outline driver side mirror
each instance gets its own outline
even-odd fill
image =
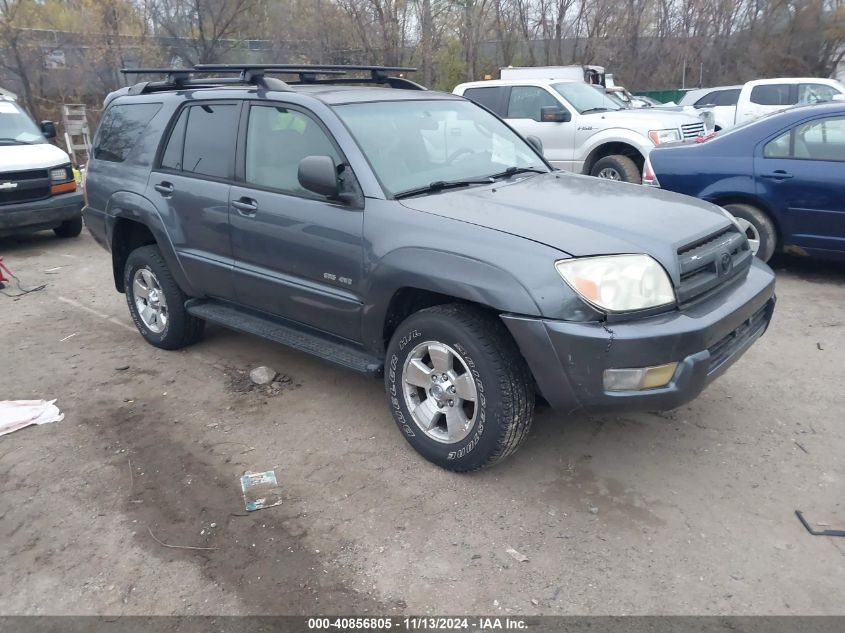
[[[571,114],[567,109],[560,106],[545,106],[540,108],[540,122],[569,122],[571,119]]]
[[[57,133],[55,123],[51,121],[41,121],[41,130],[44,137],[48,139],[52,139],[56,137]]]
[[[542,142],[537,136],[529,135],[524,138],[537,152],[539,154],[543,157],[543,147]]]
[[[340,191],[336,166],[333,159],[329,156],[307,156],[300,161],[298,169],[298,180],[301,186],[307,190],[332,199],[337,199]]]

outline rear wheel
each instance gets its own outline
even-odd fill
[[[141,335],[152,345],[165,349],[177,349],[191,344],[199,340],[203,333],[205,322],[189,314],[184,307],[187,297],[178,286],[172,276],[157,246],[150,245],[137,248],[128,256],[124,269],[124,281],[126,297],[131,315]]]
[[[768,261],[774,253],[777,245],[777,231],[773,222],[764,211],[752,205],[741,203],[724,204],[724,209],[733,215],[748,239],[752,253],[764,262]]]
[[[53,229],[55,234],[59,237],[64,238],[70,238],[79,236],[83,226],[83,221],[81,217],[80,217],[64,221],[57,227]]]
[[[448,470],[464,472],[492,465],[515,452],[527,436],[533,418],[534,400],[533,380],[522,356],[503,324],[496,318],[477,308],[457,303],[425,309],[411,316],[398,327],[388,347],[385,385],[393,417],[408,442],[426,459]]]
[[[600,159],[594,164],[591,170],[591,175],[595,177],[637,184],[641,184],[642,180],[642,176],[640,171],[635,162],[629,157],[622,155],[611,155]]]

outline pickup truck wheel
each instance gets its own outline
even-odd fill
[[[642,180],[641,173],[634,161],[628,157],[623,155],[612,155],[599,159],[593,166],[591,170],[591,175],[600,178],[625,182],[636,184],[641,184]]]
[[[534,401],[533,381],[524,359],[502,323],[494,317],[477,308],[458,304],[450,304],[425,309],[410,316],[397,328],[388,347],[385,385],[393,417],[408,442],[426,459],[448,470],[466,472],[492,465],[515,452],[527,435],[533,419]]]
[[[753,254],[764,262],[768,261],[774,253],[777,245],[777,231],[772,221],[765,212],[754,206],[747,204],[736,203],[727,204],[722,207],[734,216],[745,233],[749,241],[749,245]]]
[[[70,238],[79,236],[82,230],[83,225],[83,221],[81,217],[80,217],[64,221],[57,227],[53,229],[56,236],[63,238]]]
[[[204,330],[205,321],[189,314],[185,309],[184,305],[187,298],[175,282],[157,246],[149,245],[134,250],[128,257],[124,269],[124,283],[127,302],[134,322],[141,335],[151,344],[157,347],[171,350],[180,348],[198,341]]]

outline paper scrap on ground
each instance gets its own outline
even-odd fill
[[[11,433],[27,426],[44,424],[61,421],[65,416],[55,405],[55,399],[50,401],[38,400],[0,401],[0,436]]]
[[[260,473],[253,473],[247,472],[241,478],[241,485],[245,503],[245,507],[247,511],[251,511],[276,506],[282,503],[281,491],[278,486],[274,470]]]

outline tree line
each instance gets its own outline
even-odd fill
[[[117,69],[123,66],[187,65],[215,62],[370,63],[418,66],[417,81],[433,88],[450,89],[458,82],[483,78],[508,65],[602,64],[631,90],[657,89],[732,84],[759,77],[792,75],[831,76],[845,53],[845,0],[0,0],[0,86],[17,91],[23,104],[37,116],[52,113],[59,102],[76,101],[96,105],[107,92],[123,84]]]

